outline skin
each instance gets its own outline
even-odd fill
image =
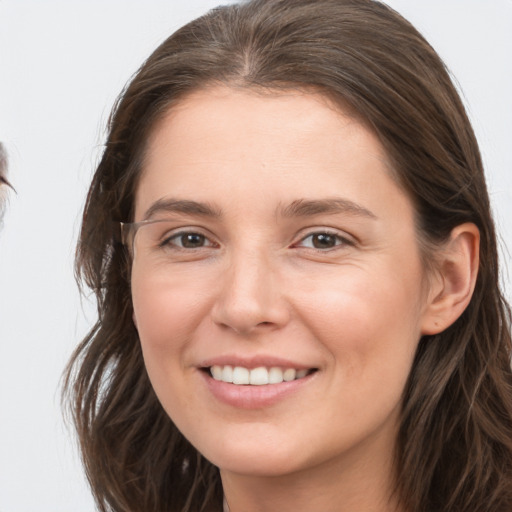
[[[297,92],[266,94],[218,86],[193,93],[167,114],[153,131],[136,197],[136,220],[172,218],[177,232],[182,228],[205,235],[205,246],[188,249],[171,246],[157,255],[136,248],[132,274],[134,315],[148,373],[161,403],[177,426],[199,451],[220,468],[225,492],[231,511],[398,511],[392,496],[394,452],[401,398],[419,339],[453,321],[441,315],[441,279],[427,278],[421,262],[411,201],[392,178],[384,150],[375,135],[359,121],[317,94]],[[271,405],[253,408],[236,407],[214,397],[206,383],[208,378],[201,368],[205,361],[220,357],[250,359],[257,356],[282,358],[316,371],[299,387]],[[157,208],[170,199],[207,203],[216,215],[167,211]],[[335,211],[291,211],[298,201],[321,201],[335,198],[344,202]],[[330,233],[334,247],[314,248],[312,233]],[[474,237],[463,234],[454,238],[474,250]],[[466,258],[466,269],[475,265]]]

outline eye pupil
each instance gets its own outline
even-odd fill
[[[205,242],[205,238],[203,235],[195,233],[188,233],[181,236],[181,243],[183,247],[188,248],[193,248],[202,247]]]
[[[314,248],[322,249],[334,247],[336,245],[336,241],[335,236],[326,233],[314,234],[312,240]]]

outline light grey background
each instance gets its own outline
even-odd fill
[[[12,195],[0,241],[0,511],[5,512],[86,512],[95,510],[81,470],[72,434],[64,427],[59,404],[59,377],[71,352],[94,318],[94,305],[79,298],[73,278],[72,262],[81,211],[89,181],[101,150],[106,120],[117,93],[151,51],[178,26],[218,4],[218,0],[87,0],[0,0],[0,136],[10,155],[10,177],[19,194]],[[512,245],[512,0],[389,0],[389,4],[401,12],[421,30],[445,60],[459,82],[483,152],[497,222],[505,242]]]

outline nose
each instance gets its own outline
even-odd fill
[[[247,335],[280,328],[288,322],[290,313],[288,303],[283,292],[283,284],[279,278],[277,269],[264,254],[259,254],[253,251],[248,251],[230,259],[228,267],[222,276],[216,300],[212,308],[212,318],[215,323],[238,334]]]

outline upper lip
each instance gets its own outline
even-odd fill
[[[208,368],[212,366],[224,366],[229,365],[234,367],[237,366],[251,369],[261,367],[271,368],[272,367],[291,368],[299,370],[316,368],[314,365],[306,364],[278,357],[267,355],[256,355],[248,357],[247,356],[243,357],[235,355],[222,355],[203,360],[198,366],[202,368]]]

